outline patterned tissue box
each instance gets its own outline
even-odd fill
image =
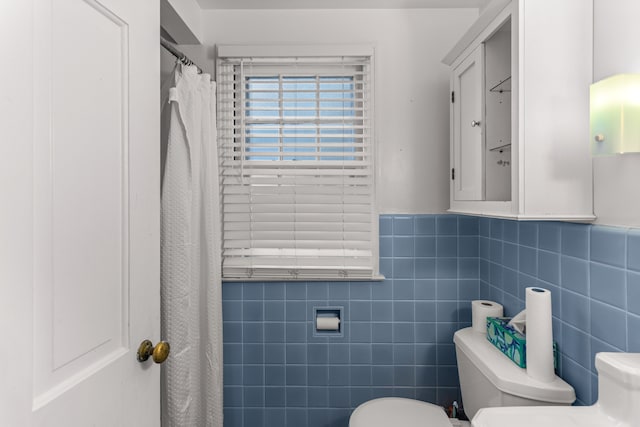
[[[517,365],[522,368],[526,368],[526,337],[507,324],[512,318],[496,317],[487,317],[487,339],[497,348]],[[558,355],[555,342],[553,343],[554,357],[554,368],[557,369],[557,359]]]

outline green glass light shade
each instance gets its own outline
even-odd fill
[[[593,156],[609,155],[633,152],[640,152],[640,74],[619,74],[602,80],[591,85],[590,90],[590,120],[591,152]]]

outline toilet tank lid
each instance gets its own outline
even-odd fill
[[[488,341],[485,334],[477,332],[470,328],[458,330],[454,335],[454,341],[457,351],[462,351],[489,381],[500,391],[524,398],[559,404],[572,404],[575,400],[575,392],[572,386],[556,376],[555,380],[549,383],[541,382],[533,379],[527,375],[526,370],[519,367],[503,354]]]

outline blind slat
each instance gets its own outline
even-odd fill
[[[254,213],[238,212],[233,213],[227,213],[225,222],[248,222],[259,223],[263,222],[267,223],[274,222],[303,222],[307,221],[312,222],[329,222],[344,223],[346,227],[351,223],[366,223],[370,217],[368,212],[363,214],[359,213],[350,213],[310,212],[303,212],[275,213],[271,212],[264,213],[258,212]]]
[[[223,198],[223,214],[232,213],[366,213],[370,212],[370,206],[367,204],[357,204],[337,206],[335,205],[317,204],[291,205],[282,204],[278,205],[236,204],[225,204]]]
[[[250,186],[255,187],[255,194],[261,194],[268,192],[286,191],[291,187],[301,189],[303,192],[305,188],[321,187],[332,188],[336,191],[342,191],[339,189],[334,189],[336,185],[344,185],[344,179],[340,176],[320,176],[314,177],[312,181],[306,182],[297,177],[259,177],[225,176],[222,182],[222,187],[221,194],[242,191],[254,191],[246,188]],[[366,176],[357,178],[351,177],[347,188],[352,189],[364,187],[371,193],[371,190],[367,183],[371,180]]]
[[[363,130],[368,129],[368,126],[348,124],[338,120],[333,123],[311,124],[307,123],[297,124],[292,124],[286,129],[291,130],[318,130],[319,132],[331,130]],[[245,127],[233,123],[219,124],[218,129],[219,130],[231,132],[233,136],[236,131]],[[281,126],[277,123],[266,123],[255,129],[266,130],[280,130]]]
[[[245,185],[228,185],[223,187],[222,192],[223,196],[230,195],[284,195],[292,194],[311,195],[330,195],[343,194],[347,197],[351,195],[372,195],[369,186],[352,186],[341,188],[337,188],[331,185],[325,186],[315,185],[304,186],[294,185],[265,186],[251,190],[247,189]]]
[[[240,264],[248,266],[252,265],[252,259],[240,259],[244,257],[254,257],[264,264],[264,260],[271,259],[273,263],[284,261],[288,257],[306,257],[315,259],[309,265],[314,266],[326,264],[343,264],[343,258],[353,257],[360,258],[364,265],[367,261],[366,257],[371,256],[371,251],[367,249],[362,250],[358,249],[334,249],[312,248],[308,249],[284,248],[253,248],[249,249],[228,249],[223,252],[227,255],[231,257],[229,264]]]
[[[287,204],[286,200],[296,195],[291,193],[285,194],[261,194],[256,196],[236,193],[231,193],[222,195],[226,204],[235,206],[240,205],[250,206],[242,211],[248,211],[255,214],[260,213],[258,210],[252,210],[252,206],[265,206],[272,205],[276,207],[283,204]],[[359,198],[356,201],[345,203],[345,205],[368,205],[372,196],[370,193],[361,192],[342,196],[335,194],[322,194],[319,199],[325,200],[329,203],[337,203],[350,197]],[[319,203],[318,201],[305,203],[294,201],[299,206],[311,205],[312,208]],[[292,213],[313,213],[311,212],[305,212],[301,209],[297,209]],[[337,212],[344,213],[354,213],[344,210],[336,209]],[[276,198],[279,200],[272,202],[268,202],[269,198]],[[301,196],[314,197],[309,193]],[[325,212],[318,213],[326,213],[328,207],[323,209]]]
[[[256,222],[251,225],[251,232],[262,231],[294,231],[294,229],[310,231],[327,231],[331,232],[342,231],[346,229],[353,232],[358,231],[362,231],[371,232],[371,225],[367,223],[359,223],[357,222],[347,223],[341,222],[298,222],[294,225],[290,222]],[[224,222],[224,231],[240,231],[247,232],[247,222],[233,221]]]
[[[253,249],[267,249],[280,250],[284,249],[313,250],[323,249],[330,250],[342,250],[344,247],[344,240],[314,239],[309,236],[301,235],[299,241],[294,240],[295,236],[284,236],[280,239],[275,238],[271,239],[263,239],[255,238],[253,236],[242,238],[228,239],[223,241],[223,248],[244,249],[250,246]],[[370,244],[367,239],[360,238],[350,240],[349,249],[370,251]]]
[[[221,172],[223,176],[243,176],[256,178],[258,175],[269,176],[298,177],[302,183],[304,178],[313,177],[312,179],[322,176],[371,176],[372,172],[368,162],[360,162],[360,164],[352,162],[344,161],[339,164],[335,164],[333,169],[322,168],[310,162],[296,162],[300,167],[294,170],[289,164],[281,164],[282,162],[272,162],[270,169],[268,162],[263,162],[253,161],[251,165],[241,168],[241,162],[222,159],[221,166],[225,169]],[[281,169],[272,169],[280,165]],[[288,166],[287,170],[283,166]],[[306,166],[306,168],[301,167]]]

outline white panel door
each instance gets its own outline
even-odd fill
[[[484,122],[482,105],[482,81],[483,75],[482,56],[482,45],[477,48],[459,65],[452,72],[452,84],[454,93],[453,112],[453,134],[452,167],[455,171],[452,182],[454,200],[484,200],[484,166],[483,134]]]
[[[2,19],[3,35],[12,35],[23,48],[21,60],[3,66],[3,82],[20,86],[25,97],[16,96],[13,110],[4,102],[0,107],[3,118],[15,116],[24,130],[10,143],[30,146],[18,155],[19,166],[0,176],[0,190],[8,189],[13,179],[29,194],[21,199],[9,191],[10,211],[17,212],[12,220],[17,233],[8,228],[4,214],[0,221],[8,239],[0,248],[3,258],[11,244],[25,249],[15,255],[15,262],[31,271],[5,270],[0,279],[11,281],[14,290],[3,289],[0,299],[10,298],[14,309],[8,313],[12,331],[2,362],[18,370],[0,378],[0,426],[159,426],[159,367],[150,362],[142,364],[136,360],[137,347],[144,338],[159,341],[159,3],[153,0],[12,0],[1,8],[9,14]]]

